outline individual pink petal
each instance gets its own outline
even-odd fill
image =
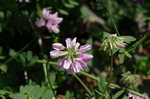
[[[66,41],[66,46],[67,48],[71,48],[72,47],[72,43],[70,38],[67,38]]]
[[[46,26],[50,32],[51,31],[52,31],[53,26],[49,20],[46,25]]]
[[[126,44],[125,42],[121,41],[119,48],[120,47],[121,48],[125,48]]]
[[[80,64],[83,69],[87,67],[87,65],[83,59],[81,58],[77,58],[77,62],[80,63]]]
[[[58,17],[58,13],[56,12],[53,14],[51,13],[48,18],[48,20],[53,20]]]
[[[85,68],[85,64],[84,66],[80,61],[76,61],[75,65],[76,71],[77,72],[79,72]]]
[[[63,50],[65,47],[60,43],[55,43],[52,45],[53,49],[59,50]]]
[[[57,11],[56,13],[52,14],[51,13],[48,17],[48,20],[51,21],[52,24],[55,25],[60,23],[61,21],[62,23],[63,18],[59,18],[58,15]]]
[[[71,65],[72,61],[70,60],[61,60],[58,62],[58,66],[63,69],[69,69]]]
[[[73,63],[72,63],[69,69],[70,72],[79,72],[88,66],[86,64],[83,60],[79,58]]]
[[[64,60],[63,67],[65,69],[69,69],[72,62],[71,60]]]
[[[72,48],[76,46],[76,42],[77,38],[76,37],[72,40],[71,44]]]
[[[61,69],[63,67],[64,61],[63,59],[62,59],[58,61],[58,65]]]
[[[82,60],[86,62],[90,61],[93,57],[93,55],[89,54],[81,53],[79,57],[83,59]]]
[[[50,52],[50,56],[53,58],[56,58],[64,55],[67,54],[66,52],[57,50],[54,50]]]
[[[59,33],[60,32],[58,26],[59,25],[54,25],[50,22],[52,21],[48,21],[46,25],[46,27],[47,27],[49,31],[54,31],[52,32]]]
[[[40,27],[45,26],[45,20],[43,19],[39,19],[41,20],[37,20],[35,24],[36,24],[36,26]]]
[[[72,63],[68,71],[73,72],[79,72],[78,68],[76,67],[77,65],[73,63]]]
[[[85,52],[89,50],[91,50],[91,45],[87,45],[89,44],[81,46],[79,50],[81,51],[79,52]]]
[[[59,33],[60,31],[57,25],[53,25],[51,30],[55,33]]]
[[[42,17],[47,20],[48,19],[50,15],[48,10],[47,9],[43,9],[42,13]]]
[[[58,24],[62,22],[63,20],[63,18],[56,18],[55,20],[55,24]]]
[[[56,25],[57,23],[57,25],[62,22],[63,18],[57,18],[59,17],[52,19],[50,19],[52,23],[52,24]]]

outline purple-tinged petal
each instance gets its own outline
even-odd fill
[[[57,58],[58,57],[63,56],[68,53],[65,53],[67,52],[56,50],[54,50],[50,52],[50,56],[53,58]]]
[[[49,31],[54,31],[52,32],[59,33],[60,32],[58,26],[59,25],[52,25],[51,21],[48,21],[46,25],[46,27],[47,27]]]
[[[81,58],[77,58],[77,63],[78,61],[81,65],[81,66],[83,69],[87,67],[87,65],[83,59]]]
[[[56,13],[52,14],[49,15],[48,20],[51,21],[52,24],[55,25],[60,24],[58,23],[62,22],[63,18],[59,18],[58,15],[57,11]]]
[[[40,27],[45,26],[45,20],[44,19],[40,19],[35,22],[35,23],[37,27]]]
[[[57,25],[53,25],[52,27],[52,31],[56,33],[59,33],[60,31]]]
[[[73,63],[72,63],[69,69],[70,72],[79,72],[85,68],[86,67],[86,63],[80,59],[78,59]]]
[[[42,13],[42,17],[47,20],[48,19],[50,15],[48,10],[47,9],[43,9]]]
[[[84,61],[86,62],[90,61],[93,57],[93,55],[89,54],[87,54],[81,53],[79,57]]]
[[[55,43],[52,45],[53,49],[59,50],[63,50],[65,47],[60,43]]]
[[[77,65],[73,63],[72,63],[68,71],[73,72],[79,72],[77,68],[76,67]]]
[[[121,42],[119,47],[121,48],[125,48],[126,47],[126,43],[122,41]]]
[[[49,20],[46,25],[46,26],[50,32],[51,31],[52,31],[53,26]]]
[[[63,20],[63,18],[56,18],[54,23],[57,24],[61,23]]]
[[[52,23],[52,24],[56,25],[57,23],[57,25],[62,22],[63,18],[54,18],[56,19],[51,19]]]
[[[64,69],[69,69],[72,62],[71,60],[64,60],[64,62],[62,66]]]
[[[61,69],[63,67],[64,61],[63,59],[62,59],[58,61],[58,65]]]
[[[79,52],[85,52],[89,50],[91,50],[91,45],[87,45],[89,44],[81,46],[79,50],[81,51]]]
[[[53,14],[51,13],[48,18],[49,20],[53,20],[58,17],[58,13],[56,12]]]
[[[66,46],[67,48],[71,48],[72,47],[72,43],[70,38],[67,38],[66,41]]]
[[[72,41],[72,43],[71,41],[72,48],[76,46],[76,42],[77,38],[75,37]]]

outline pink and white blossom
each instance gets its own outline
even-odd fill
[[[67,71],[74,72],[79,72],[87,67],[87,62],[91,60],[94,57],[90,54],[86,54],[85,52],[91,50],[91,46],[89,45],[84,45],[80,47],[79,48],[80,44],[80,43],[76,41],[77,39],[78,38],[74,38],[73,40],[70,38],[68,38],[64,41],[66,41],[66,47],[60,43],[54,43],[52,46],[54,50],[51,51],[50,54],[51,57],[54,58],[62,57],[58,62],[58,66],[63,69],[66,69]]]
[[[57,33],[59,33],[60,32],[59,28],[59,24],[62,22],[63,18],[58,17],[58,13],[57,12],[53,13],[50,13],[47,9],[43,9],[42,13],[42,17],[34,23],[37,25],[35,26],[40,27],[45,27],[50,31]]]

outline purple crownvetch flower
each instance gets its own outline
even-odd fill
[[[50,31],[52,31],[56,33],[59,33],[59,27],[58,29],[59,25],[58,24],[62,22],[63,18],[59,18],[58,15],[58,13],[57,12],[52,14],[53,13],[50,13],[47,9],[43,9],[42,13],[42,17],[38,20],[37,20],[35,24],[36,24],[37,27],[44,27],[44,26]]]
[[[79,72],[87,67],[87,64],[85,64],[93,58],[94,57],[90,54],[84,53],[92,48],[91,47],[90,45],[84,45],[80,47],[79,48],[80,44],[80,43],[77,42],[75,37],[72,41],[70,38],[67,38],[66,41],[66,47],[64,46],[60,43],[54,43],[52,46],[54,50],[53,49],[50,53],[50,56],[53,58],[63,57],[63,58],[59,60],[58,65],[59,67],[68,70],[66,71],[75,72]]]

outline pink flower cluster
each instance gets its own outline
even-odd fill
[[[67,38],[66,41],[66,47],[64,46],[60,43],[54,43],[53,45],[53,49],[55,49],[50,52],[50,56],[53,58],[63,57],[63,58],[59,60],[58,65],[59,67],[68,70],[66,71],[75,72],[79,72],[87,67],[87,64],[85,64],[93,58],[94,57],[90,54],[86,54],[85,52],[91,49],[91,46],[87,44],[85,45],[80,46],[80,43],[76,41],[76,39],[75,37],[72,41],[70,38]]]
[[[59,33],[59,30],[58,25],[61,21],[62,23],[63,18],[58,17],[58,13],[57,12],[52,14],[46,9],[43,9],[42,13],[42,17],[38,20],[37,20],[35,24],[37,25],[35,26],[42,27],[44,26],[47,27],[48,30],[51,31],[56,32],[54,33]]]

